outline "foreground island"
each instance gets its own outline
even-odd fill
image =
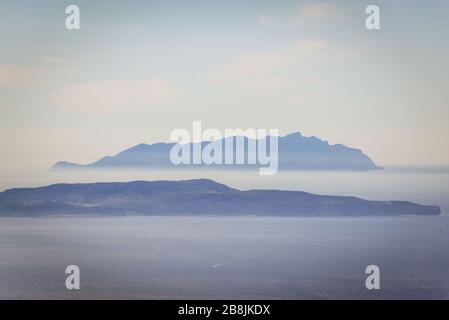
[[[76,184],[57,184],[43,187],[10,189],[0,193],[0,216],[83,215],[217,215],[296,216],[364,216],[383,215],[387,216],[410,215],[440,215],[442,210],[437,206],[422,205],[403,201],[370,201],[354,197],[319,195],[295,191],[269,190],[258,190],[240,191],[211,180],[200,179],[181,181],[144,181]]]

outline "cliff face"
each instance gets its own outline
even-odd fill
[[[392,215],[441,215],[439,206],[428,206],[402,201],[370,201],[352,197],[317,195],[304,192],[273,190],[259,190],[241,191],[213,181],[201,179],[182,181],[139,181],[123,183],[59,184],[39,188],[11,189],[0,194],[0,215],[5,216],[21,215],[30,216],[56,214],[85,214],[118,215],[134,214],[139,215],[246,215],[269,216],[349,216]]]

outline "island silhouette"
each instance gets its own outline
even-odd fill
[[[355,197],[320,195],[296,191],[272,190],[255,190],[243,191],[206,179],[179,181],[145,181],[71,184],[57,184],[43,187],[10,189],[0,193],[0,216],[82,215],[195,215],[210,215],[239,216],[243,215],[270,216],[367,216],[381,215],[386,216],[411,215],[440,215],[442,210],[437,206],[421,205],[404,201],[373,201],[360,199]]]
[[[331,145],[326,141],[316,137],[306,137],[298,132],[278,138],[278,154],[279,170],[322,170],[331,171],[335,170],[360,171],[378,170],[383,168],[375,164],[373,160],[359,149],[351,148],[341,144]],[[86,164],[81,164],[64,161],[57,162],[52,168],[53,170],[72,169],[70,170],[85,169],[161,169],[167,168],[171,169],[178,168],[195,169],[212,167],[216,169],[226,168],[239,169],[257,169],[259,164],[249,164],[247,160],[242,164],[223,165],[204,165],[173,165],[170,159],[170,151],[176,143],[166,143],[161,142],[152,144],[140,144],[123,151],[113,156],[106,156],[92,163]],[[234,139],[233,150],[234,158],[238,150],[235,141],[236,137],[227,137],[220,140],[223,147],[223,163],[225,163],[224,158],[224,139]],[[241,153],[247,156],[249,138],[243,137],[244,145]],[[211,141],[203,141],[200,148],[204,148]],[[193,150],[193,142],[188,145]]]

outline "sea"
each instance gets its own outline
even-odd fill
[[[15,173],[0,172],[0,191],[16,187],[32,187],[57,183],[146,180],[175,180],[197,178],[209,178],[239,189],[272,189],[301,190],[319,194],[348,195],[377,200],[407,200],[425,204],[439,205],[444,213],[440,216],[432,216],[305,218],[256,217],[252,216],[232,217],[207,216],[203,217],[126,216],[122,217],[72,217],[66,216],[31,218],[0,217],[0,299],[449,299],[449,170],[391,169],[369,172],[281,172],[274,176],[262,176],[247,172],[219,172],[107,171],[82,173],[35,171]],[[79,268],[80,290],[68,290],[66,286],[66,267],[73,264]],[[368,276],[367,267],[375,265],[378,269],[379,288],[369,290],[366,285]]]

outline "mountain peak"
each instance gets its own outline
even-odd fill
[[[303,138],[303,134],[302,136],[301,132],[297,131],[298,132],[295,132],[288,134],[283,137],[280,138]]]
[[[348,147],[341,144],[331,145],[326,141],[314,136],[310,137],[305,137],[298,131],[279,138],[278,155],[279,170],[327,170],[364,171],[381,169],[365,154],[360,150]],[[114,156],[104,157],[93,163],[86,165],[82,165],[66,162],[59,162],[53,166],[53,169],[107,168],[109,169],[118,168],[142,168],[146,169],[161,168],[166,168],[173,169],[176,167],[170,162],[170,152],[175,143],[160,143],[148,144],[142,143],[121,152]],[[195,165],[195,169],[208,168],[212,168],[216,169],[225,168],[229,169],[229,165]],[[235,167],[238,169],[252,169],[257,166],[246,163]],[[191,169],[193,166],[185,165],[180,165],[175,168],[180,168]],[[246,156],[248,153],[248,147],[245,143],[244,150]],[[229,140],[230,136],[221,140],[223,146],[225,140]],[[200,144],[206,146],[210,141],[205,141]],[[233,150],[236,155],[236,146],[234,143]],[[189,148],[193,148],[191,143]],[[260,141],[266,141],[265,138]],[[216,143],[221,141],[213,141]]]

